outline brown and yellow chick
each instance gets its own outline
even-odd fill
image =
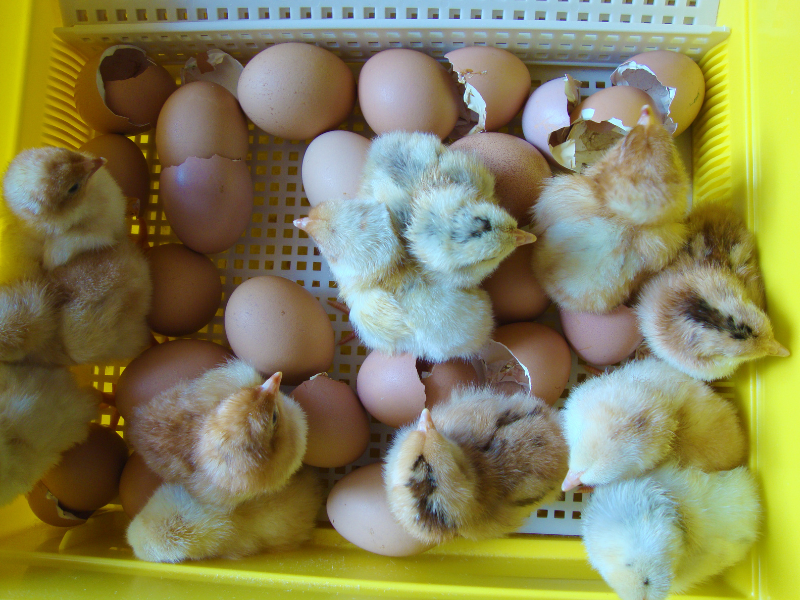
[[[764,289],[755,254],[755,241],[743,221],[724,203],[706,203],[694,209],[688,218],[689,238],[673,264],[650,280],[643,288],[637,302],[636,311],[640,328],[647,344],[655,355],[688,375],[708,381],[728,377],[744,362],[766,356],[789,356],[789,351],[775,340],[770,320],[765,311]]]
[[[265,382],[259,373],[247,362],[237,359],[205,373],[197,379],[182,382],[135,409],[128,431],[130,441],[151,468],[167,482],[181,485],[201,503],[234,506],[260,495],[278,491],[300,467],[306,446],[307,426],[305,415],[299,405],[280,392],[281,373],[276,373]]]
[[[534,232],[539,239],[533,253],[532,266],[537,279],[551,298],[566,309],[578,312],[606,313],[625,302],[647,276],[660,270],[674,259],[686,239],[686,227],[683,222],[687,206],[688,181],[672,137],[656,120],[651,108],[646,105],[636,126],[583,174],[557,176],[544,181],[543,191],[533,210]]]
[[[523,392],[508,396],[489,388],[465,388],[454,391],[448,401],[423,412],[418,424],[407,425],[397,433],[387,454],[384,475],[389,505],[394,516],[409,533],[423,542],[437,544],[459,536],[470,539],[494,538],[515,531],[535,507],[558,494],[558,485],[567,471],[567,449],[553,411],[542,401]]]
[[[30,278],[12,282],[4,286],[0,286],[0,361],[5,362],[20,361],[56,340],[59,323],[59,316],[54,292],[43,278]]]

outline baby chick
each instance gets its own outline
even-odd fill
[[[561,415],[564,432],[569,448],[569,471],[561,489],[567,491],[579,485],[595,486],[621,479],[635,477],[649,471],[669,457],[675,458],[680,464],[697,467],[707,472],[732,469],[744,462],[746,447],[745,437],[734,407],[704,384],[687,376],[654,357],[628,363],[615,371],[589,379],[572,389]]]
[[[54,294],[45,281],[40,278],[16,281],[4,286],[0,287],[0,361],[9,362],[20,361],[56,338],[59,320]]]
[[[544,402],[523,392],[507,396],[490,388],[465,388],[455,390],[448,401],[423,410],[419,423],[406,426],[397,433],[387,454],[384,475],[390,508],[395,517],[410,534],[424,542],[436,544],[460,536],[470,539],[493,538],[515,531],[536,506],[553,498],[567,468],[567,448],[553,412]]]
[[[3,181],[4,198],[10,211],[22,220],[35,244],[35,252],[47,270],[64,264],[81,252],[113,245],[125,236],[125,217],[127,202],[117,184],[104,165],[107,160],[62,148],[43,147],[26,150],[16,156],[9,166]]]
[[[281,372],[276,373],[266,381],[252,366],[237,359],[207,372],[195,380],[182,382],[136,408],[128,429],[129,439],[151,469],[169,483],[181,485],[202,503],[233,506],[264,493],[280,490],[293,473],[299,469],[306,447],[307,425],[304,412],[293,400],[280,392]]]
[[[293,475],[279,492],[262,494],[233,507],[203,504],[194,498],[181,486],[166,483],[159,487],[142,510],[128,526],[127,539],[139,559],[154,562],[177,562],[217,557],[238,558],[265,550],[281,551],[293,548],[310,538],[323,497],[322,487],[314,470],[306,467]]]
[[[680,469],[668,464],[640,478],[620,481],[595,489],[583,513],[583,539],[591,564],[623,600],[665,600],[670,593],[681,593],[743,559],[756,538],[760,516],[759,499],[754,479],[745,467],[707,474],[695,468]]]
[[[789,351],[775,340],[770,320],[765,311],[764,289],[756,259],[754,239],[744,223],[731,209],[721,203],[706,203],[694,209],[688,218],[689,238],[674,263],[643,286],[636,308],[639,325],[646,342],[654,354],[678,369],[696,378],[709,381],[730,376],[742,362],[768,356],[789,356]]]
[[[47,471],[58,463],[62,453],[86,438],[89,432],[89,422],[97,416],[101,396],[97,390],[79,388],[72,374],[66,369],[0,363],[0,506],[7,504],[18,495],[27,493]]]
[[[545,180],[543,192],[533,210],[534,232],[539,239],[532,260],[534,274],[549,296],[560,305],[571,311],[599,313],[608,312],[628,299],[645,276],[660,270],[673,260],[686,239],[686,227],[683,220],[687,205],[687,178],[672,137],[656,120],[651,107],[645,106],[637,125],[584,174],[562,175]]]

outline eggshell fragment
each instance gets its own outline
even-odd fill
[[[181,80],[182,84],[190,83],[194,81],[208,81],[222,86],[238,99],[238,81],[244,67],[240,62],[230,55],[216,48],[212,48],[207,51],[201,52],[194,57],[190,57],[181,69]]]
[[[132,519],[141,511],[157,488],[163,483],[163,479],[149,468],[142,457],[135,451],[129,458],[122,473],[119,488],[119,495],[120,503],[125,513]]]
[[[45,485],[40,481],[35,484],[33,489],[26,496],[26,500],[33,513],[42,521],[50,525],[62,527],[73,527],[85,523],[94,511],[71,511],[66,509],[61,505],[56,497],[52,495]]]
[[[303,157],[301,172],[304,190],[309,202],[312,207],[332,198],[353,198],[357,195],[360,185],[367,154],[371,144],[370,140],[356,133],[340,130],[335,130],[318,135],[308,146]]]
[[[565,75],[542,84],[533,91],[527,101],[523,110],[522,121],[522,126],[525,139],[532,144],[548,159],[552,159],[549,142],[550,136],[553,132],[570,126],[571,122],[570,115],[581,100],[580,91],[580,82],[574,79],[569,75]]]
[[[521,246],[512,252],[487,279],[482,282],[482,286],[489,294],[491,300],[494,317],[497,323],[510,323],[535,319],[543,313],[550,304],[550,300],[541,286],[535,278],[531,266],[531,257],[535,249],[535,244]]]
[[[408,556],[421,553],[433,547],[415,539],[403,529],[390,512],[383,479],[381,463],[375,463],[354,470],[336,483],[327,498],[327,513],[333,527],[348,541],[367,551],[387,556]]]
[[[526,65],[515,55],[505,50],[488,46],[470,46],[457,49],[444,55],[449,60],[461,84],[465,86],[464,97],[467,107],[476,113],[477,123],[470,133],[495,130],[509,123],[524,105],[530,91],[531,83],[530,74]]]
[[[401,354],[389,356],[373,350],[363,361],[357,377],[357,391],[359,399],[370,414],[381,422],[393,427],[399,427],[417,418],[425,407],[426,399],[426,390],[420,379],[417,369],[417,358],[409,354]]]
[[[334,332],[329,317],[320,303],[311,293],[292,281],[279,276],[258,276],[250,279],[238,286],[230,296],[225,313],[225,329],[230,344],[237,356],[249,362],[265,375],[281,371],[285,385],[298,385],[315,374],[328,370],[332,366],[334,351]]]
[[[566,338],[572,348],[580,358],[592,365],[605,366],[615,364],[631,355],[642,343],[643,337],[639,329],[634,311],[624,304],[609,313],[603,314],[580,313],[559,309],[562,327]]]
[[[150,178],[149,167],[143,153],[135,143],[125,136],[116,134],[105,134],[94,138],[79,148],[79,150],[107,160],[105,166],[120,187],[125,197],[138,199],[141,210],[148,204],[150,192]]]
[[[355,461],[367,448],[370,436],[368,415],[350,386],[342,382],[331,380],[326,374],[321,373],[304,382],[292,392],[292,398],[299,404],[306,414],[308,423],[308,436],[307,447],[303,463],[317,467],[340,467]]]

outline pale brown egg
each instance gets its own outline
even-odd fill
[[[196,332],[209,323],[221,305],[222,297],[222,286],[219,273],[213,262],[207,257],[180,244],[165,244],[148,249],[146,256],[150,265],[153,288],[150,312],[147,317],[148,323],[154,332],[169,336],[176,337]]]
[[[210,158],[189,157],[180,165],[163,169],[160,176],[160,195],[168,222],[179,239],[191,249],[204,254],[212,254],[226,250],[236,243],[248,226],[253,208],[253,185],[247,164],[241,160],[232,160],[215,155]]]
[[[135,143],[125,136],[116,134],[104,134],[92,139],[79,148],[79,150],[107,160],[106,167],[122,190],[124,196],[138,199],[142,211],[149,201],[150,189],[150,175],[148,163],[139,147]]]
[[[377,134],[393,131],[414,131],[429,132],[444,138],[452,131],[456,123],[462,103],[455,83],[441,64],[431,57],[415,50],[397,48],[380,51],[365,63],[359,75],[358,84],[359,106],[370,128]]]
[[[570,115],[581,100],[580,91],[580,83],[569,75],[565,75],[549,81],[536,88],[531,94],[524,107],[522,117],[522,126],[525,139],[532,144],[548,159],[552,159],[550,147],[550,137],[553,132],[569,127],[571,123]]]
[[[309,465],[328,468],[346,466],[363,454],[368,445],[370,436],[368,416],[351,387],[344,383],[330,379],[325,373],[320,373],[297,387],[290,396],[299,404],[306,414],[308,425],[308,440],[303,462]]]
[[[56,498],[40,480],[34,486],[32,490],[26,494],[26,499],[31,510],[40,520],[50,525],[61,527],[73,527],[85,523],[94,511],[71,511],[63,507]]]
[[[160,393],[169,389],[183,380],[192,380],[207,371],[223,364],[234,355],[229,350],[215,343],[206,340],[188,339],[180,339],[162,343],[151,347],[136,358],[124,369],[117,382],[115,391],[116,407],[122,418],[128,421],[133,415],[134,407],[147,402]]]
[[[337,130],[324,133],[316,137],[307,147],[303,159],[301,170],[304,191],[312,207],[332,198],[355,198],[360,186],[364,166],[371,141],[363,136],[349,131]]]
[[[482,286],[489,294],[495,321],[501,324],[532,320],[541,315],[550,304],[550,300],[543,289],[534,276],[531,266],[531,257],[535,249],[535,244],[528,244],[518,248],[511,253],[487,279],[482,282]]]
[[[66,451],[62,456],[59,463],[41,478],[41,482],[59,501],[62,506],[71,511],[94,511],[106,505],[118,495],[121,474],[128,457],[128,449],[121,437],[114,430],[92,422],[87,440]]]
[[[129,134],[145,132],[155,126],[160,112],[166,101],[176,88],[175,80],[165,69],[148,58],[143,50],[135,46],[125,45],[116,45],[89,59],[79,73],[75,85],[74,97],[77,112],[88,125],[98,132]]]
[[[589,96],[575,108],[571,116],[573,123],[579,119],[588,120],[599,123],[613,119],[620,122],[627,128],[632,128],[637,124],[643,105],[650,105],[660,118],[652,98],[646,93],[636,88],[624,86],[616,86],[602,89]],[[594,131],[604,131],[611,130],[610,126],[604,127],[596,126]]]
[[[320,303],[311,293],[291,280],[276,276],[260,276],[249,279],[238,286],[231,295],[225,311],[225,331],[231,347],[238,357],[249,362],[264,374],[270,375],[278,371],[283,372],[283,382],[288,385],[298,385],[315,374],[326,371],[332,366],[334,351],[334,332],[329,317]]]
[[[705,93],[705,80],[701,69],[690,57],[677,52],[663,50],[643,53],[635,56],[622,63],[611,75],[611,81],[616,86],[630,86],[646,92],[655,102],[655,107],[665,118],[665,127],[675,136],[679,135],[689,127],[701,109]]]
[[[139,453],[134,452],[129,458],[122,473],[119,486],[119,499],[124,512],[132,519],[139,513],[159,486],[163,483],[163,479],[149,468]]]
[[[615,364],[628,357],[639,347],[643,340],[634,311],[624,304],[609,313],[605,314],[578,313],[560,309],[559,311],[564,334],[570,345],[579,357],[588,363],[597,366],[606,366]]]
[[[541,182],[552,175],[551,169],[545,159],[534,146],[525,140],[508,134],[495,132],[488,132],[465,136],[450,145],[451,150],[470,152],[479,157],[496,178],[495,193],[500,205],[506,210],[523,226],[531,222],[530,210],[537,200],[541,192]]]
[[[209,159],[215,155],[235,161],[244,161],[249,150],[248,129],[245,117],[235,97],[221,85],[205,81],[198,81],[185,84],[172,94],[164,105],[158,120],[155,140],[159,158],[162,168],[181,165],[190,157]]]
[[[509,123],[522,108],[530,92],[531,80],[527,66],[516,56],[506,50],[489,46],[470,46],[457,49],[444,55],[449,60],[460,82],[465,85],[464,99],[468,107],[478,115],[478,122],[473,131],[494,131]]]
[[[327,499],[327,514],[332,525],[340,535],[356,546],[370,552],[387,556],[409,556],[423,552],[433,546],[417,540],[405,531],[390,512],[382,474],[382,463],[374,463],[352,471],[335,484]]]
[[[355,78],[349,67],[338,57],[330,51],[312,44],[300,43],[280,43],[263,50],[248,62],[239,78],[238,95],[243,110],[256,125],[270,135],[292,140],[305,140],[316,136],[341,124],[353,110],[356,96]]]

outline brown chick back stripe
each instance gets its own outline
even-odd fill
[[[412,467],[412,475],[406,485],[410,490],[411,494],[416,498],[418,519],[419,524],[429,530],[450,529],[451,525],[445,517],[430,507],[430,498],[437,488],[436,482],[432,468],[423,455],[419,455]]]
[[[743,323],[737,323],[732,315],[724,315],[720,310],[710,306],[704,299],[696,295],[691,295],[687,300],[686,314],[692,320],[703,326],[719,331],[728,333],[732,339],[739,340],[749,339],[755,337],[755,335],[751,327]]]

